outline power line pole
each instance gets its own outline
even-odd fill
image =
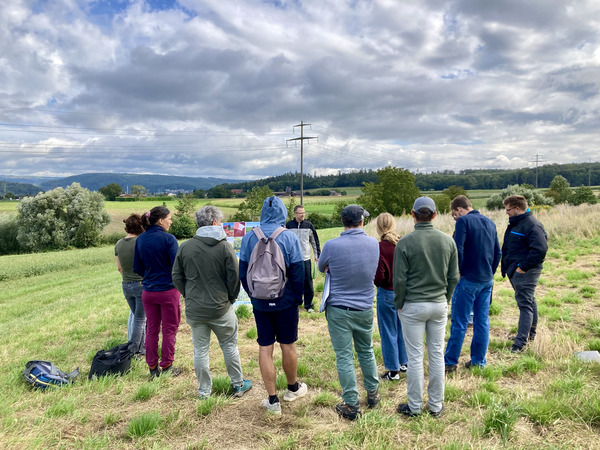
[[[535,155],[536,159],[532,161],[529,162],[535,162],[536,164],[536,184],[535,186],[537,190],[538,188],[538,168],[539,162],[543,161],[538,158],[542,155],[537,154]]]
[[[301,170],[300,189],[300,193],[301,197],[300,201],[300,205],[303,205],[303,144],[304,140],[317,139],[319,138],[315,136],[307,137],[304,136],[303,131],[305,126],[309,126],[312,124],[305,124],[302,120],[299,125],[295,125],[293,128],[294,132],[296,127],[300,127],[301,132],[301,136],[298,138],[287,139],[286,143],[290,141],[300,141],[301,153]]]

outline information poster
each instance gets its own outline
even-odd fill
[[[258,222],[227,222],[221,224],[227,236],[227,240],[233,247],[239,261],[241,244],[243,236],[261,223]],[[251,304],[250,299],[242,286],[237,301],[233,304],[236,306],[243,304]]]

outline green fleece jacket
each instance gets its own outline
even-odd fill
[[[393,281],[395,296],[395,304],[398,309],[402,309],[405,302],[450,302],[454,290],[459,280],[458,257],[457,250],[454,240],[449,236],[433,227],[432,222],[419,222],[414,226],[414,231],[399,240],[394,253],[393,274]]]
[[[195,236],[191,239],[181,244],[176,256],[172,273],[173,282],[175,286],[185,299],[185,305],[186,317],[195,320],[208,320],[220,318],[227,312],[238,296],[240,289],[238,262],[232,245],[227,241],[225,232],[218,226],[208,226],[199,228]]]

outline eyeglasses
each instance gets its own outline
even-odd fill
[[[511,211],[517,207],[512,207],[514,208],[505,209],[506,214],[507,213]]]

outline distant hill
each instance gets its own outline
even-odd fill
[[[208,178],[143,174],[101,173],[87,173],[63,178],[47,180],[41,183],[43,190],[50,190],[59,187],[66,187],[75,182],[88,189],[95,191],[111,183],[117,183],[126,191],[134,185],[142,185],[149,193],[165,192],[167,189],[172,190],[188,190],[201,189],[206,190],[212,187],[225,183],[234,183],[240,181],[208,177]]]
[[[40,186],[42,182],[58,178],[56,177],[50,177],[28,176],[22,176],[4,175],[0,175],[0,181],[4,181],[16,183],[23,183],[35,185]]]
[[[42,191],[41,187],[28,183],[24,183],[4,181],[0,181],[0,196],[4,196],[5,194],[10,192],[16,196],[35,195]]]

